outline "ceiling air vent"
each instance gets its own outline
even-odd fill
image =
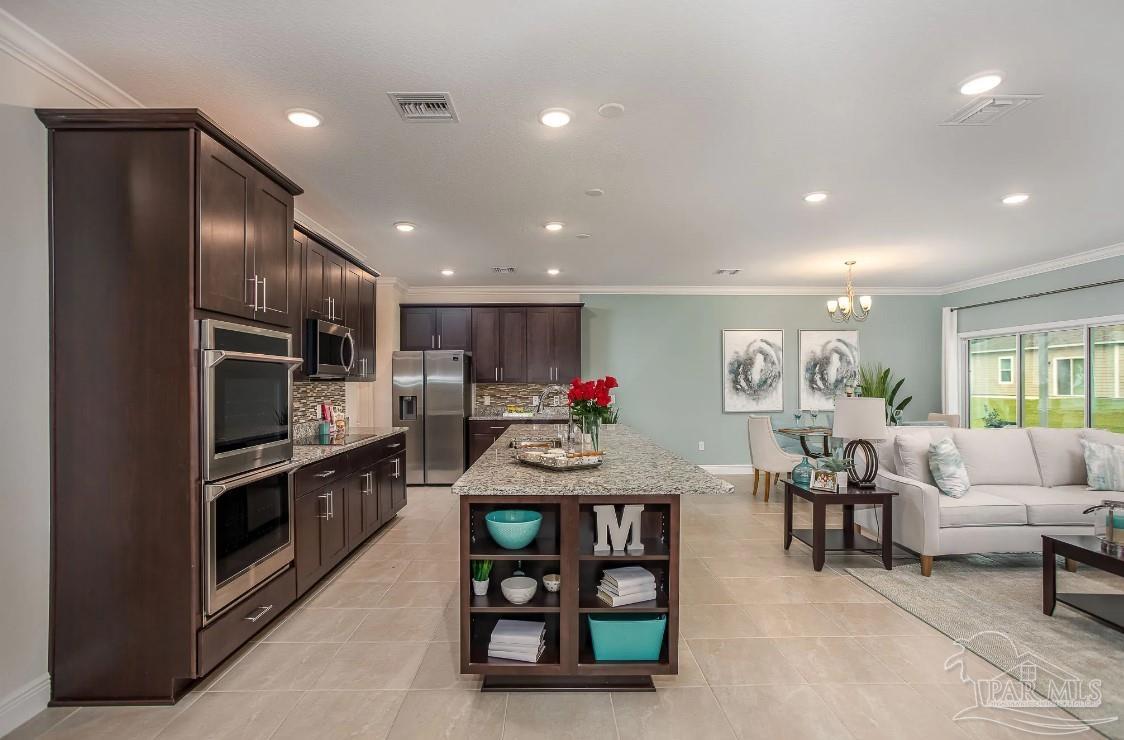
[[[718,268],[715,274],[720,275],[726,275],[731,276],[739,274],[742,270],[739,268]]]
[[[1002,118],[1019,109],[1028,105],[1041,97],[1041,95],[983,95],[974,99],[950,117],[940,124],[945,125],[980,126],[992,125]]]
[[[455,111],[449,94],[440,92],[420,93],[390,92],[388,95],[395,105],[402,119],[409,122],[457,122],[458,118]]]
[[[508,266],[504,267],[497,266],[492,268],[493,273],[510,274],[515,273],[516,268]]]

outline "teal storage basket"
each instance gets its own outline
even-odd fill
[[[668,618],[663,614],[588,614],[588,620],[595,659],[599,661],[659,661]]]

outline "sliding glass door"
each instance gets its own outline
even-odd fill
[[[1080,328],[1022,335],[1022,357],[1023,379],[1022,388],[1023,410],[1022,426],[1033,427],[1076,428],[1085,426],[1085,330]]]
[[[1092,361],[1091,384],[1091,408],[1092,426],[1124,433],[1124,323],[1106,326],[1095,327],[1091,329]]]

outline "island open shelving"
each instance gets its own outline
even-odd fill
[[[731,487],[623,426],[601,433],[606,461],[600,468],[576,472],[543,471],[521,465],[504,449],[512,438],[527,431],[510,429],[495,444],[497,454],[484,454],[452,488],[460,503],[460,597],[461,673],[484,675],[483,690],[653,690],[652,676],[678,673],[680,521],[681,494],[728,493]],[[666,627],[658,659],[650,661],[608,661],[595,659],[588,616],[611,613],[627,616],[656,615],[666,617]],[[641,522],[643,553],[595,554],[595,505],[613,504],[618,514],[624,504],[644,504]],[[546,626],[546,650],[537,664],[487,656],[492,630],[500,618],[542,621]],[[622,565],[641,565],[656,575],[657,597],[651,601],[611,608],[596,596],[603,569]],[[496,509],[523,509],[541,511],[544,518],[536,540],[521,550],[505,550],[490,537],[484,517]],[[525,605],[512,605],[501,593],[500,582],[518,570],[539,583],[535,596]],[[494,561],[488,595],[474,596],[471,586],[471,561],[485,559]],[[544,591],[542,575],[558,572],[562,586],[556,594]]]

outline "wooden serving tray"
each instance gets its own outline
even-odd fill
[[[550,456],[525,450],[520,450],[515,453],[516,459],[525,464],[556,471],[566,471],[590,469],[600,466],[603,461],[603,455],[576,457]]]

